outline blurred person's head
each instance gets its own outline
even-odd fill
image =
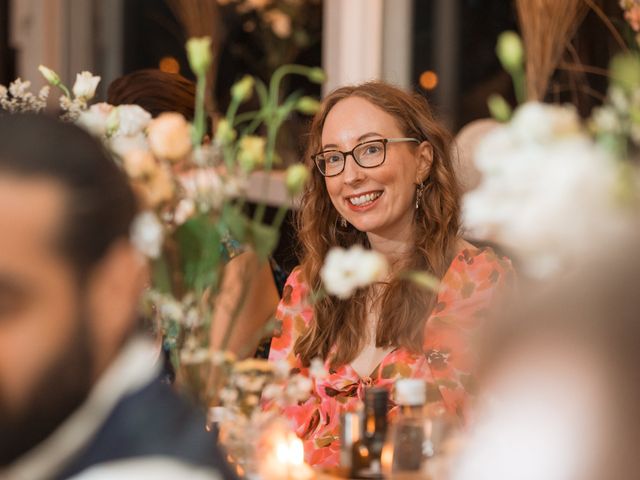
[[[125,177],[96,140],[76,126],[47,117],[24,114],[0,116],[0,433],[0,467],[9,463],[52,433],[85,399],[93,384],[115,357],[137,323],[136,307],[145,276],[144,264],[128,240],[130,225],[136,211],[134,196]]]
[[[636,243],[629,248],[621,248],[616,255],[590,261],[583,270],[557,283],[545,285],[542,292],[531,292],[497,318],[484,345],[479,379],[482,391],[476,427],[459,462],[459,471],[454,480],[513,479],[582,480],[635,479],[640,468],[640,458],[637,454],[640,443],[640,303],[640,257]]]
[[[117,78],[109,85],[107,95],[107,102],[113,105],[134,104],[138,105],[155,117],[164,112],[179,112],[188,120],[193,120],[194,115],[196,91],[194,82],[176,73],[170,73],[155,69],[141,69]]]
[[[478,146],[482,140],[488,134],[499,124],[495,119],[485,118],[472,121],[467,124],[456,134],[455,138],[454,159],[453,163],[462,192],[465,193],[474,189],[478,186],[481,180],[481,175],[475,165],[475,153]]]

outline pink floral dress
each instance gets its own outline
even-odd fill
[[[304,403],[287,408],[283,413],[292,421],[297,434],[304,440],[307,463],[319,466],[336,466],[339,459],[339,429],[341,413],[355,410],[363,396],[365,387],[372,386],[392,388],[397,379],[407,377],[424,378],[427,383],[428,402],[442,402],[448,410],[463,415],[467,398],[467,388],[471,380],[472,364],[470,341],[474,331],[478,328],[494,296],[508,280],[513,271],[509,260],[499,256],[490,249],[466,248],[456,256],[442,280],[435,307],[426,321],[423,353],[418,354],[399,348],[388,353],[370,375],[362,379],[349,363],[331,371],[325,363],[329,375],[322,379],[315,381],[311,397]],[[308,327],[313,320],[313,309],[308,300],[309,286],[301,279],[300,270],[295,269],[288,279],[276,315],[281,324],[281,334],[273,339],[269,359],[273,361],[287,360],[292,367],[308,373],[293,351],[296,340]]]

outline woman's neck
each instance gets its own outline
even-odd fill
[[[399,264],[410,255],[414,247],[413,236],[413,232],[407,232],[407,236],[391,238],[371,233],[367,233],[369,243],[372,249],[384,255],[389,263],[389,264],[394,271],[394,266]]]

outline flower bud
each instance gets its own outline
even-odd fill
[[[326,75],[323,69],[318,67],[313,67],[315,68],[311,68],[307,75],[308,79],[312,82],[319,84],[325,83],[326,79]]]
[[[285,181],[287,190],[291,196],[299,194],[303,189],[310,176],[310,172],[306,166],[302,164],[298,164],[288,167],[286,173],[286,177]]]
[[[223,119],[218,122],[215,133],[215,138],[216,142],[220,145],[228,145],[232,143],[236,138],[237,134],[230,124],[226,119]]]
[[[426,290],[437,292],[439,287],[439,281],[437,278],[425,271],[412,271],[407,274],[407,278],[412,282],[418,286]]]
[[[187,42],[186,46],[188,59],[192,71],[198,76],[205,76],[212,63],[211,38],[207,36],[206,37],[194,38],[190,38]]]
[[[320,102],[312,97],[308,96],[302,96],[297,102],[295,108],[301,113],[308,115],[312,115],[316,113],[320,108]]]
[[[108,137],[114,134],[119,129],[120,123],[120,114],[118,108],[113,108],[109,113],[107,118],[106,125],[106,134]]]
[[[59,75],[54,71],[43,65],[39,65],[38,69],[40,72],[49,83],[54,86],[58,86],[61,82]]]
[[[75,97],[80,99],[89,100],[93,98],[97,87],[102,77],[92,75],[89,71],[84,71],[76,75],[76,80],[72,89]]]
[[[524,48],[521,40],[518,34],[512,31],[506,31],[499,35],[496,49],[496,53],[502,65],[507,71],[511,73],[522,69],[524,60]]]
[[[266,140],[264,137],[248,135],[241,138],[239,146],[240,150],[238,154],[238,161],[242,169],[248,172],[263,164],[265,156],[265,148]]]
[[[511,117],[512,113],[511,107],[501,95],[497,94],[491,94],[488,99],[488,107],[491,114],[496,120],[503,123],[508,122]]]
[[[244,75],[242,79],[235,83],[231,88],[231,94],[234,100],[241,102],[248,101],[251,97],[253,89],[254,82],[254,78],[249,75]]]

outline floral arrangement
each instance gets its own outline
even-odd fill
[[[285,361],[273,363],[254,359],[249,359],[234,363],[232,358],[226,356],[220,359],[226,372],[227,381],[220,393],[220,398],[223,409],[217,411],[220,415],[215,419],[221,427],[220,439],[236,463],[240,464],[245,471],[258,469],[257,465],[248,464],[257,458],[256,451],[264,440],[265,433],[282,420],[279,413],[286,407],[308,399],[315,379],[323,378],[326,374],[321,360],[314,360],[309,370],[309,377],[298,373],[291,373],[289,364]]]
[[[269,170],[277,159],[275,148],[279,128],[293,110],[306,114],[313,114],[320,104],[314,99],[295,92],[281,100],[280,89],[282,79],[289,75],[303,75],[312,82],[321,83],[325,77],[321,69],[288,64],[277,69],[268,84],[247,75],[232,86],[230,106],[224,117],[218,121],[209,141],[205,139],[204,95],[205,79],[211,58],[208,38],[190,39],[187,45],[189,62],[197,78],[196,114],[192,125],[177,113],[165,113],[153,119],[148,112],[136,105],[113,106],[105,103],[90,104],[100,79],[88,72],[79,73],[72,89],[67,88],[56,73],[45,67],[39,68],[49,83],[63,91],[59,103],[64,120],[75,122],[102,140],[129,178],[143,208],[132,224],[131,240],[151,264],[151,283],[142,302],[145,316],[152,320],[170,353],[177,376],[178,386],[192,394],[202,405],[223,407],[218,419],[221,440],[242,469],[256,469],[249,464],[256,455],[246,449],[259,448],[249,437],[257,441],[271,428],[282,409],[307,398],[315,380],[325,374],[322,360],[313,361],[308,373],[291,372],[287,364],[253,360],[238,361],[225,347],[240,311],[240,303],[235,309],[220,350],[210,349],[210,331],[216,299],[220,292],[226,264],[235,256],[249,249],[265,261],[277,244],[279,228],[288,207],[281,207],[270,224],[264,221],[265,206],[259,204],[251,217],[244,212],[248,174],[258,168]],[[346,298],[359,288],[387,279],[388,271],[386,260],[381,254],[355,246],[347,250],[335,248],[330,251],[322,272],[323,288],[314,295],[328,294]],[[8,111],[42,111],[49,93],[46,87],[37,97],[28,92],[29,82],[20,82],[9,87]],[[286,186],[292,197],[302,191],[310,173],[304,165],[298,164],[286,169]],[[424,272],[407,272],[408,277],[427,288],[437,288],[437,283]],[[260,109],[239,114],[239,106],[256,94]]]
[[[279,228],[288,207],[282,206],[271,223],[264,222],[265,205],[258,205],[254,215],[248,217],[243,208],[249,173],[256,169],[270,170],[276,160],[275,145],[279,128],[293,110],[308,114],[315,113],[318,101],[295,92],[281,100],[279,91],[282,80],[289,75],[303,75],[312,82],[321,83],[325,77],[321,69],[294,65],[281,66],[268,84],[247,75],[232,87],[232,99],[225,117],[218,122],[210,141],[206,141],[204,99],[207,71],[211,63],[210,38],[195,38],[186,43],[189,63],[197,78],[195,117],[191,125],[178,113],[165,113],[156,118],[137,105],[112,106],[105,103],[90,104],[101,78],[88,72],[79,73],[71,90],[52,69],[41,66],[40,71],[49,83],[62,91],[59,103],[62,119],[75,122],[101,139],[128,176],[144,208],[133,223],[131,237],[134,244],[150,261],[152,272],[151,285],[146,293],[143,304],[146,315],[153,320],[170,352],[179,383],[206,405],[215,400],[224,384],[224,375],[235,371],[214,360],[222,354],[209,349],[210,331],[215,300],[218,295],[227,262],[242,251],[251,250],[265,261],[277,245]],[[45,108],[50,89],[46,86],[37,96],[29,92],[30,83],[17,80],[8,88],[0,87],[1,106],[10,112],[41,111]],[[302,190],[309,173],[305,166],[297,164],[286,171],[286,186],[292,197]],[[255,94],[259,97],[260,109],[238,115],[238,108]],[[225,334],[223,351],[240,309],[238,304]],[[270,188],[266,178],[264,188]]]
[[[31,112],[40,112],[46,108],[47,100],[49,93],[49,87],[45,86],[36,94],[30,93],[31,82],[22,80],[18,78],[7,87],[0,84],[0,108],[10,113]]]
[[[637,0],[620,0],[620,6],[624,13],[624,17],[634,34],[634,40],[637,47],[640,47],[640,2]]]
[[[639,116],[637,112],[640,93],[640,62],[634,54],[615,57],[610,66],[611,85],[606,102],[584,124],[572,105],[554,105],[537,102],[524,102],[514,111],[499,97],[490,98],[490,108],[496,118],[503,122],[483,139],[476,152],[475,163],[483,178],[478,188],[466,195],[463,201],[463,223],[474,237],[492,240],[504,246],[520,260],[525,273],[534,278],[544,278],[558,273],[588,255],[591,249],[601,247],[607,239],[616,237],[632,226],[640,203],[640,183],[633,155],[637,142]],[[500,36],[497,51],[501,60],[510,72],[522,72],[524,49],[515,33]],[[523,91],[524,75],[512,75],[519,91]]]
[[[262,51],[258,54],[240,45],[232,46],[233,50],[239,53],[252,65],[257,66],[262,75],[268,76],[280,65],[293,62],[301,51],[320,40],[320,16],[321,0],[218,0],[219,4],[239,17],[243,30],[257,37]]]

